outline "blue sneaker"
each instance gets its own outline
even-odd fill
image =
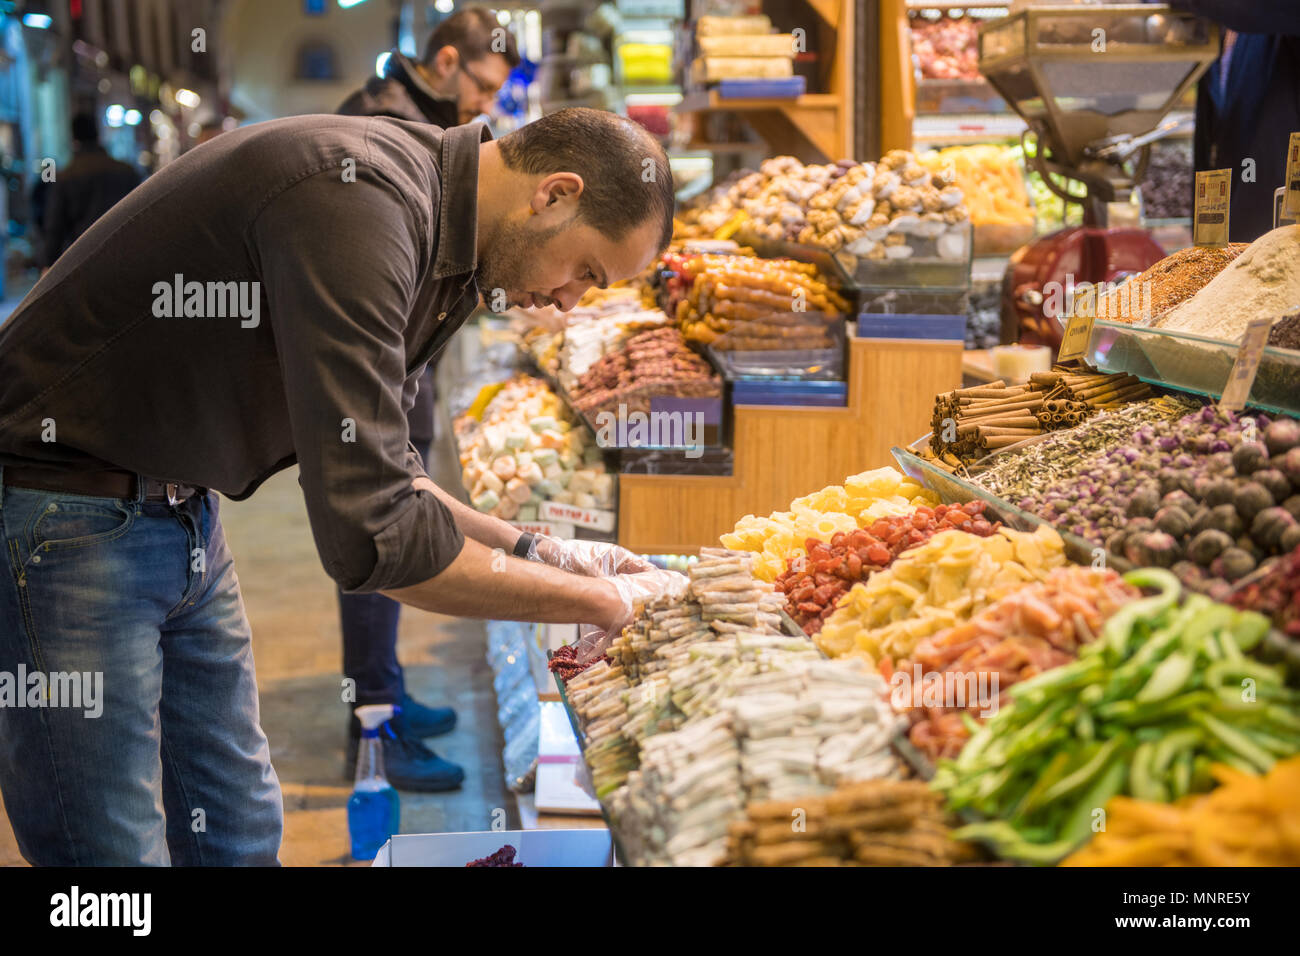
[[[456,712],[450,707],[429,707],[418,702],[408,695],[404,695],[399,702],[400,709],[396,720],[403,734],[417,738],[426,738],[445,734],[455,729],[457,718]]]
[[[390,721],[381,726],[380,737],[383,748],[385,772],[388,780],[398,791],[439,792],[460,788],[464,778],[463,768],[440,757],[421,742],[399,730]],[[349,735],[345,756],[345,778],[353,780],[359,744],[359,736]]]

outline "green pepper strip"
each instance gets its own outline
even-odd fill
[[[1144,725],[1178,714],[1210,706],[1215,702],[1215,696],[1208,691],[1196,690],[1168,700],[1139,705],[1135,705],[1109,717],[1128,725]]]
[[[1160,701],[1173,697],[1186,686],[1192,676],[1194,668],[1194,660],[1190,655],[1175,651],[1164,659],[1155,669],[1150,678],[1137,694],[1135,700],[1140,704]]]
[[[1168,796],[1162,783],[1155,779],[1152,774],[1152,761],[1156,745],[1151,741],[1139,745],[1136,749],[1130,766],[1129,787],[1133,796],[1141,800],[1160,802],[1167,802]]]
[[[1074,752],[1067,749],[1061,749],[1052,757],[1020,804],[1011,815],[1013,819],[1027,814],[1040,802],[1042,793],[1065,776],[1074,761]]]
[[[1129,572],[1123,577],[1127,583],[1140,588],[1155,589],[1159,592],[1153,596],[1135,601],[1121,607],[1104,625],[1100,643],[1118,659],[1124,658],[1136,624],[1140,621],[1154,622],[1160,619],[1166,611],[1176,603],[1182,591],[1182,585],[1171,572],[1156,568],[1145,568]]]
[[[1204,669],[1205,685],[1216,689],[1222,687],[1228,675],[1253,678],[1259,683],[1282,685],[1284,681],[1284,667],[1272,666],[1240,658],[1228,659],[1214,662]],[[1224,637],[1228,636],[1225,632]]]
[[[1275,758],[1238,731],[1207,714],[1200,713],[1192,715],[1192,719],[1209,733],[1220,743],[1234,754],[1252,765],[1260,772],[1267,772],[1275,762]]]
[[[1246,728],[1241,732],[1250,740],[1264,750],[1279,757],[1288,757],[1300,750],[1300,746],[1281,737],[1278,737],[1264,731],[1252,728]]]
[[[1237,612],[1229,606],[1206,600],[1203,604],[1198,603],[1198,612],[1181,631],[1186,646],[1196,648],[1205,637],[1232,626],[1236,619]]]
[[[1080,768],[1047,790],[1043,797],[1044,803],[1050,803],[1075,791],[1091,782],[1107,765],[1115,754],[1128,745],[1130,739],[1128,734],[1122,732],[1105,743],[1092,758]]]
[[[1210,790],[1215,785],[1210,770],[1213,761],[1207,756],[1202,754],[1197,754],[1192,760],[1192,777],[1191,788],[1197,792],[1204,792]]]
[[[1243,651],[1250,651],[1264,638],[1270,627],[1270,621],[1266,616],[1254,611],[1242,611],[1237,614],[1232,629],[1237,647]]]
[[[1300,730],[1300,717],[1283,707],[1269,704],[1264,709],[1266,718],[1272,723],[1293,729]]]
[[[1076,848],[1086,840],[1092,831],[1091,826],[1093,810],[1104,807],[1112,798],[1123,791],[1127,779],[1128,763],[1123,750],[1116,752],[1114,757],[1092,786],[1077,803],[1068,817],[1061,833],[1062,840]]]
[[[1096,658],[1082,659],[1046,671],[1027,680],[1012,685],[1008,692],[1014,700],[1019,701],[1041,692],[1050,697],[1047,692],[1061,690],[1077,684],[1090,683],[1104,671],[1104,662]]]
[[[1203,739],[1202,731],[1194,726],[1168,732],[1156,745],[1152,760],[1152,772],[1162,776],[1169,768],[1177,756],[1190,751]]]
[[[1213,603],[1199,595],[1192,595],[1167,625],[1152,634],[1123,666],[1117,669],[1128,675],[1143,669],[1156,661],[1166,649],[1175,644],[1186,634],[1204,630],[1201,622],[1212,613]],[[1219,626],[1225,626],[1229,623],[1230,617],[1224,617]],[[1226,609],[1230,615],[1232,609]]]
[[[1070,704],[1069,699],[1062,699],[1055,702],[1022,728],[991,745],[986,752],[986,760],[996,763],[1013,760],[1019,754],[1032,751],[1037,743],[1052,729],[1063,723],[1059,719]]]
[[[1178,799],[1190,792],[1193,768],[1192,750],[1183,750],[1178,755],[1173,764],[1170,776],[1172,795],[1173,799]]]

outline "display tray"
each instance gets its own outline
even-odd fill
[[[916,84],[915,112],[919,114],[977,114],[1010,112],[1006,102],[986,80],[981,77],[972,79],[944,79],[922,78]]]
[[[743,351],[716,350],[711,346],[705,346],[708,357],[728,383],[748,379],[769,379],[803,381],[842,381],[844,377],[844,347],[827,349]]]
[[[1190,334],[1158,329],[1147,329],[1101,319],[1096,319],[1088,349],[1088,362],[1105,372],[1128,372],[1150,383],[1168,386],[1217,399],[1221,396],[1239,349],[1239,344]],[[1300,351],[1265,347],[1248,404],[1267,411],[1300,414]]]
[[[964,341],[966,334],[967,314],[859,314],[857,322],[857,337],[862,338],[895,338],[929,340],[951,340]]]
[[[734,475],[734,453],[730,448],[722,447],[704,448],[698,457],[688,457],[683,450],[629,448],[619,450],[619,474],[636,475],[727,477]]]
[[[720,100],[737,99],[777,99],[784,98],[795,99],[806,92],[806,78],[802,76],[777,78],[719,80],[716,85],[717,95]]]
[[[847,383],[840,381],[786,381],[770,380],[741,380],[732,384],[732,401],[735,406],[752,405],[828,407],[845,407],[847,403]]]
[[[973,483],[934,465],[907,448],[894,447],[891,451],[901,471],[937,493],[945,503],[963,503],[973,500],[984,501],[987,513],[1014,530],[1031,532],[1044,525],[1051,527],[1064,539],[1066,557],[1075,564],[1091,565],[1100,555],[1105,555],[1106,565],[1123,573],[1132,567],[1118,557],[1109,554],[1099,545],[1057,527],[1037,515],[1023,510],[1002,498]]]
[[[908,258],[870,259],[852,254],[845,249],[833,253],[821,247],[780,240],[766,239],[742,229],[736,238],[753,249],[758,256],[765,258],[789,258],[816,265],[828,280],[847,293],[865,290],[922,289],[929,291],[966,291],[969,287],[974,245],[970,223],[964,224],[960,255],[953,257],[940,256],[937,238],[903,233],[906,245],[914,251]]]

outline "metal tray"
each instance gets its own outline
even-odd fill
[[[1087,361],[1105,372],[1128,372],[1150,383],[1167,386],[1217,399],[1221,396],[1239,350],[1239,343],[1166,330],[1142,328],[1097,318],[1089,344]],[[1272,412],[1300,414],[1300,351],[1266,347],[1247,404]]]

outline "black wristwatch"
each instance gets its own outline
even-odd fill
[[[531,533],[527,532],[523,532],[517,540],[512,552],[514,556],[525,559],[528,557],[529,551],[535,536]]]

